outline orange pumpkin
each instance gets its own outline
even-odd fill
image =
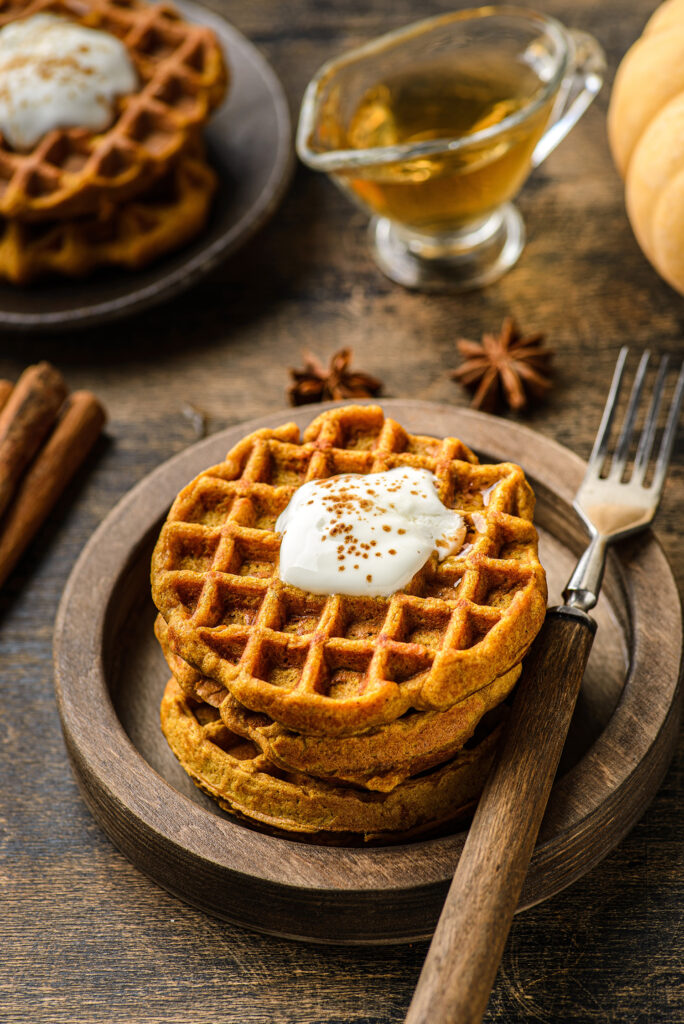
[[[642,35],[628,51],[618,69],[609,105],[608,124],[609,141],[616,166],[625,180],[627,212],[636,237],[645,255],[664,279],[684,295],[684,0],[668,0],[654,12]]]

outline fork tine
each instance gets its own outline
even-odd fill
[[[684,364],[682,364],[670,409],[656,465],[652,488],[659,495],[663,487],[667,469],[677,430],[680,410],[684,396]]]
[[[629,401],[611,468],[611,477],[618,480],[623,473],[628,455],[638,408],[644,384],[647,367],[650,356],[649,352],[645,350],[640,360],[634,380]]]
[[[658,419],[664,391],[667,369],[669,362],[668,356],[664,355],[660,363],[649,408],[640,439],[635,459],[633,478],[636,482],[642,480],[645,475],[650,457],[657,428]]]
[[[611,428],[614,420],[621,383],[628,351],[628,347],[623,347],[620,351],[599,428],[589,460],[587,474],[599,473],[603,461],[606,455]]]

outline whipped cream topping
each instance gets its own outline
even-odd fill
[[[279,574],[282,581],[314,593],[377,596],[388,596],[403,588],[436,550],[440,560],[461,549],[466,533],[466,526],[461,516],[445,507],[439,498],[432,472],[407,467],[400,467],[383,472],[365,475],[349,474],[308,482],[298,489],[276,522],[276,531],[282,534]]]
[[[9,23],[0,30],[0,132],[15,150],[29,150],[50,130],[77,126],[96,131],[106,128],[114,119],[114,99],[137,88],[139,77],[123,42],[108,33],[87,28],[61,17],[46,13]]]

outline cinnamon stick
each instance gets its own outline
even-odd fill
[[[8,506],[22,474],[40,447],[54,423],[67,393],[66,385],[60,373],[46,361],[25,369],[0,412],[0,517]]]
[[[0,379],[0,411],[4,407],[13,389],[13,385],[9,380]]]
[[[93,394],[86,391],[76,391],[71,394],[64,403],[55,429],[24,477],[2,523],[0,534],[0,587],[48,515],[67,484],[87,455],[100,433],[106,419],[105,411]]]

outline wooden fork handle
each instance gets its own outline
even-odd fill
[[[506,941],[566,737],[595,632],[595,623],[585,612],[569,607],[549,609],[543,626],[527,658],[513,704],[503,743],[477,808],[406,1019],[406,1024],[476,1024],[482,1019]]]

